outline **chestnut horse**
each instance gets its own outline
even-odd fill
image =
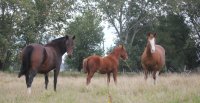
[[[47,90],[48,81],[49,83],[48,76],[49,71],[54,70],[54,91],[56,91],[57,78],[60,70],[60,67],[62,59],[62,56],[66,51],[68,55],[70,58],[73,52],[74,42],[75,36],[71,37],[67,35],[64,37],[62,37],[54,40],[50,42],[43,46],[44,45],[36,44],[31,44],[25,47],[22,51],[21,56],[22,62],[20,71],[18,75],[19,79],[22,75],[25,75],[26,84],[28,89],[28,93],[31,93],[31,87],[33,80],[37,73],[39,73],[44,74],[45,78],[45,87]]]
[[[156,75],[159,74],[160,70],[164,67],[165,63],[165,51],[163,47],[159,45],[157,45],[155,44],[156,38],[156,33],[152,34],[153,33],[147,33],[147,44],[141,57],[141,63],[144,70],[145,77],[145,81],[148,77],[148,73],[153,73],[154,84],[156,84]]]
[[[87,77],[86,82],[87,86],[90,82],[92,77],[93,77],[94,73],[98,71],[99,73],[103,74],[107,74],[107,82],[109,85],[110,79],[110,74],[113,73],[113,78],[116,85],[117,81],[117,75],[119,63],[119,59],[120,57],[124,60],[128,59],[128,57],[125,47],[122,45],[117,46],[119,47],[114,48],[114,49],[108,56],[102,57],[97,55],[93,55],[88,57],[83,60],[83,68],[85,73],[87,73]]]

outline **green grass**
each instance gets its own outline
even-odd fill
[[[76,73],[62,73],[59,75],[57,87],[57,92],[53,92],[53,80],[52,75],[49,79],[48,91],[44,89],[44,79],[43,75],[37,75],[33,82],[32,87],[32,94],[30,95],[27,94],[27,91],[24,77],[18,78],[16,74],[12,74],[4,73],[0,72],[0,103],[108,103],[108,89],[106,81],[106,75],[95,75],[91,82],[92,83],[88,86],[85,85],[86,74]],[[153,81],[151,77],[145,82],[142,74],[139,74],[131,76],[130,75],[120,75],[118,78],[118,82],[117,86],[113,84],[113,79],[111,79],[109,90],[113,103],[200,103],[200,75],[196,74],[189,75],[175,74],[165,74],[160,76],[158,81],[156,85],[153,85]]]

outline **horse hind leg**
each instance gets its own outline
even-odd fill
[[[25,71],[23,69],[23,65],[21,65],[20,71],[18,75],[18,79],[19,78],[24,74],[25,74]]]
[[[91,81],[92,76],[93,78],[94,73],[90,72],[88,72],[87,79],[86,80],[86,84],[89,85]]]
[[[48,74],[45,74],[45,89],[47,90],[49,79],[48,78]]]
[[[109,87],[110,79],[110,73],[107,73],[107,84]]]
[[[26,73],[25,75],[25,79],[27,87],[28,89],[29,85],[29,73]]]
[[[26,82],[28,90],[28,94],[31,94],[31,87],[33,80],[36,75],[37,72],[34,70],[30,70],[29,73],[28,73],[24,76],[26,76]]]

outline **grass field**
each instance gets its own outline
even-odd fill
[[[0,103],[108,103],[108,89],[106,81],[106,75],[99,76],[95,75],[90,85],[86,88],[85,82],[85,78],[86,78],[84,74],[79,75],[78,73],[74,74],[63,74],[59,75],[57,88],[57,92],[53,92],[53,79],[51,75],[49,82],[48,90],[44,90],[44,79],[43,75],[37,75],[33,82],[32,89],[32,94],[30,95],[27,94],[27,91],[24,77],[18,78],[16,74],[9,74],[0,72]],[[122,75],[118,76],[118,82],[117,86],[113,84],[113,79],[111,79],[111,83],[109,89],[112,99],[112,103],[200,103],[200,74],[185,75],[183,74],[165,74],[161,75],[156,85],[153,85],[153,80],[148,78],[148,81],[144,81],[144,78],[142,74],[138,74],[136,75]]]

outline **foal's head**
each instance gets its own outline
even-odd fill
[[[66,38],[66,43],[65,41],[66,45],[66,51],[69,57],[71,58],[73,51],[74,46],[74,42],[75,36],[71,37],[67,35],[65,36]]]
[[[118,46],[120,57],[124,60],[128,59],[128,57],[125,47],[122,45],[120,45]]]
[[[155,34],[151,33],[147,33],[147,46],[150,46],[151,53],[154,53],[155,52],[155,48],[156,36],[158,34],[154,33]]]

